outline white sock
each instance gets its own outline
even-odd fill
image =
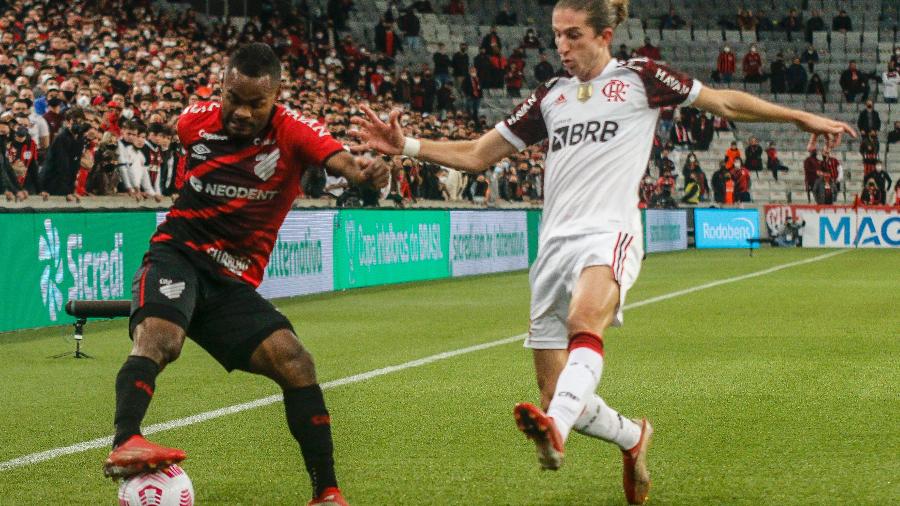
[[[584,410],[586,403],[598,386],[602,372],[603,356],[595,350],[585,347],[578,347],[571,350],[565,367],[558,378],[554,395],[547,412],[549,416],[553,418],[564,442],[574,424]]]
[[[623,416],[611,408],[597,395],[593,395],[588,399],[583,413],[576,421],[573,427],[579,433],[604,440],[618,445],[623,450],[628,450],[636,446],[640,438],[642,426]]]

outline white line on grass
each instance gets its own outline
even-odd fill
[[[512,337],[441,353],[396,365],[373,370],[324,383],[321,388],[328,389],[360,382],[408,369],[419,367],[450,358],[519,341],[525,338],[527,334],[521,334]],[[626,305],[623,310],[633,309],[678,297],[710,288],[765,275],[793,267],[823,260],[851,250],[839,250],[803,260],[784,264],[747,274],[716,281],[654,297]],[[195,424],[209,420],[276,403],[283,401],[281,393],[251,401],[214,410],[187,417],[151,425],[144,428],[143,433],[147,435]],[[0,471],[26,466],[57,458],[62,456],[110,446],[112,442],[112,435],[79,443],[70,446],[57,448],[27,455],[0,463]]]

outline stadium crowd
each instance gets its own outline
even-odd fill
[[[519,41],[502,41],[494,27],[482,38],[478,55],[470,59],[466,43],[452,53],[441,43],[429,64],[416,69],[394,64],[399,51],[423,47],[418,15],[436,9],[428,0],[412,2],[406,8],[394,1],[374,27],[373,41],[358,41],[343,33],[353,9],[353,0],[329,0],[322,10],[303,2],[290,6],[264,2],[261,16],[251,18],[241,27],[218,20],[203,24],[192,10],[161,10],[148,1],[78,0],[75,5],[19,0],[0,7],[0,192],[10,201],[57,194],[75,202],[88,195],[128,195],[139,200],[176,196],[183,182],[183,157],[175,130],[177,116],[186,107],[207,100],[219,100],[221,75],[229,52],[242,42],[263,41],[272,45],[284,61],[282,105],[326,124],[337,140],[352,145],[349,121],[363,103],[375,103],[377,110],[403,109],[402,124],[415,136],[438,139],[472,139],[489,126],[479,107],[487,89],[505,89],[509,96],[520,96],[528,72],[540,83],[559,73],[543,55],[535,68],[525,69],[524,51],[545,47],[532,29]],[[709,180],[691,150],[708,150],[716,132],[731,129],[728,123],[692,108],[663,108],[650,165],[640,191],[644,205],[665,207],[709,201],[727,205],[751,200],[749,171],[763,170],[760,145],[752,140],[744,157],[728,152]],[[481,175],[470,175],[400,157],[393,159],[394,177],[382,196],[398,201],[465,199],[486,204],[494,200],[540,201],[543,183],[542,148],[532,148],[504,160]],[[337,198],[339,204],[348,200],[347,181],[329,176],[322,168],[310,167],[304,172],[302,193],[305,198]],[[615,56],[663,59],[662,52],[649,41],[632,51],[623,45]],[[765,168],[776,177],[787,168],[779,161],[774,143],[768,144]],[[718,78],[730,81],[735,61],[724,49],[717,66]],[[495,25],[516,25],[516,13],[507,7],[496,14]],[[466,4],[454,0],[439,7],[449,14],[464,14]],[[683,23],[673,10],[663,27],[673,27]],[[876,135],[875,158],[865,158],[873,173],[879,163]],[[900,125],[896,125],[886,142],[900,142]],[[884,201],[890,188],[889,177],[879,199]],[[800,64],[814,65],[813,57],[801,57]],[[745,58],[745,78],[753,78]],[[890,59],[895,73],[900,57]],[[681,164],[682,184],[675,184]]]
[[[349,120],[362,103],[377,102],[379,110],[404,107],[402,122],[418,136],[468,140],[487,127],[475,108],[458,107],[446,76],[427,70],[394,69],[390,44],[376,43],[377,52],[339,33],[353,2],[329,1],[327,13],[281,6],[278,14],[253,18],[239,30],[231,25],[199,23],[193,12],[152,10],[150,2],[78,2],[77,9],[59,4],[19,1],[7,6],[0,16],[3,43],[0,52],[0,191],[10,200],[23,200],[31,196],[62,195],[73,201],[89,195],[127,194],[139,199],[174,195],[181,186],[183,156],[174,131],[181,109],[205,100],[220,100],[220,77],[229,51],[243,42],[260,40],[271,44],[285,61],[281,104],[327,124],[334,137],[350,145]],[[486,202],[493,187],[500,198],[513,201],[540,199],[542,160],[539,150],[527,150],[483,175],[469,178],[434,166],[397,158],[389,196],[398,200],[463,198]],[[327,175],[322,168],[312,167],[304,173],[303,190],[306,197],[340,196],[348,184]],[[480,91],[477,76],[469,81],[476,99]]]

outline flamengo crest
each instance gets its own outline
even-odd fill
[[[622,80],[614,79],[606,83],[600,92],[606,97],[608,102],[625,102],[625,93],[630,85],[625,83]]]

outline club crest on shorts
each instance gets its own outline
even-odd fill
[[[172,280],[165,278],[161,278],[159,281],[161,285],[159,289],[162,294],[171,300],[178,299],[185,289],[185,282],[173,282]]]

